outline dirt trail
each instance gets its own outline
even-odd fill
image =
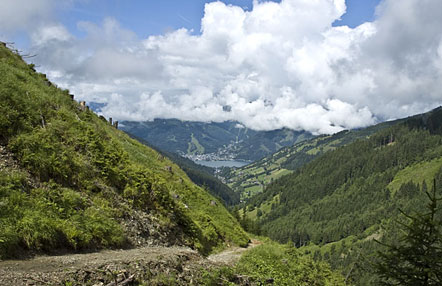
[[[210,255],[207,259],[212,262],[217,263],[232,265],[239,261],[239,260],[244,252],[261,244],[262,244],[260,241],[252,239],[251,243],[249,244],[247,248],[234,247],[232,248],[227,249],[217,254]]]
[[[26,260],[9,260],[0,262],[0,286],[13,285],[63,285],[63,280],[68,281],[82,278],[78,276],[88,276],[93,279],[85,278],[88,280],[106,280],[107,276],[112,276],[113,272],[125,271],[132,272],[133,268],[147,268],[151,269],[157,266],[166,266],[171,264],[171,267],[175,266],[173,262],[176,261],[184,262],[191,261],[198,261],[203,258],[195,251],[188,248],[180,247],[146,247],[137,249],[123,250],[110,250],[93,253],[64,255],[58,256],[41,256]],[[98,283],[97,285],[107,285]]]
[[[9,260],[0,262],[0,271],[9,270],[17,272],[50,272],[57,271],[61,269],[75,269],[81,267],[87,267],[92,268],[97,267],[103,264],[108,264],[118,262],[125,262],[136,261],[141,259],[146,260],[158,260],[163,257],[173,255],[189,255],[196,258],[199,258],[199,254],[195,251],[188,248],[174,247],[146,247],[127,250],[108,250],[99,252],[82,254],[74,254],[55,256],[41,256],[27,260]]]
[[[14,260],[0,261],[0,286],[16,285],[20,286],[37,285],[94,285],[98,286],[113,285],[124,285],[123,281],[148,279],[160,275],[173,275],[183,283],[178,285],[192,285],[201,268],[206,269],[223,264],[232,265],[236,262],[246,250],[259,245],[259,241],[253,240],[248,248],[235,247],[205,258],[193,250],[183,247],[148,247],[126,250],[110,250],[94,253],[53,256],[41,256],[26,260]]]

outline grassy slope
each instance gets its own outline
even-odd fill
[[[247,243],[248,237],[221,203],[211,204],[215,199],[202,189],[193,184],[178,167],[149,148],[110,126],[91,111],[81,109],[78,103],[70,99],[68,92],[57,88],[48,82],[44,75],[36,73],[18,56],[0,44],[0,142],[17,159],[19,166],[7,165],[0,170],[0,226],[0,256],[11,256],[16,249],[44,251],[60,248],[77,249],[120,247],[127,244],[127,232],[120,223],[133,215],[134,209],[150,215],[165,229],[182,239],[184,243],[192,245],[206,253],[226,242],[242,245]],[[177,195],[178,199],[173,199],[171,194]]]
[[[399,189],[402,185],[410,181],[416,184],[422,185],[425,181],[426,186],[431,186],[432,182],[442,165],[442,157],[440,157],[430,161],[421,162],[408,166],[397,173],[393,180],[392,180],[387,187],[393,196]]]
[[[174,195],[178,195],[181,202],[190,216],[202,230],[204,236],[210,241],[222,240],[215,243],[215,245],[223,242],[245,246],[249,240],[236,221],[224,207],[222,202],[208,194],[203,188],[197,186],[187,177],[186,173],[168,159],[162,156],[148,147],[132,139],[128,140],[128,136],[121,132],[116,132],[121,140],[125,142],[127,150],[131,150],[130,154],[132,158],[142,165],[152,165],[153,160],[156,164],[155,171],[162,174],[166,179],[170,185],[169,189]],[[146,156],[146,151],[150,152],[152,156]],[[172,172],[167,170],[168,167],[172,167]],[[212,202],[216,202],[215,207]]]
[[[183,157],[175,153],[163,151],[151,146],[148,142],[131,134],[127,133],[131,138],[133,138],[147,146],[153,149],[171,160],[181,168],[195,184],[209,191],[212,196],[219,198],[228,206],[235,205],[239,203],[239,195],[235,193],[235,192],[213,175],[215,169],[205,166],[196,164],[191,160]]]

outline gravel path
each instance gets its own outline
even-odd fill
[[[227,249],[217,254],[210,255],[208,258],[209,261],[216,263],[220,263],[229,265],[233,265],[237,262],[238,262],[244,252],[261,244],[261,242],[257,240],[252,239],[251,243],[249,244],[247,248],[243,248],[235,247]]]
[[[93,253],[64,255],[58,256],[41,256],[26,260],[9,260],[0,262],[0,286],[15,285],[61,285],[68,284],[62,281],[68,281],[80,279],[80,276],[90,276],[92,281],[97,280],[97,285],[108,285],[106,284],[100,284],[100,280],[105,281],[108,277],[111,281],[113,273],[133,272],[133,268],[142,270],[146,268],[152,269],[169,265],[173,268],[177,264],[174,262],[197,262],[203,258],[195,251],[188,248],[176,247],[146,247],[137,249],[123,250],[110,250]]]
[[[221,265],[232,265],[237,262],[245,251],[260,244],[260,241],[253,240],[248,248],[233,247],[217,254],[204,258],[194,250],[183,247],[148,247],[126,250],[109,250],[93,253],[52,256],[40,256],[27,260],[14,260],[0,261],[0,286],[15,285],[19,286],[40,285],[84,285],[94,285],[98,286],[115,285],[121,285],[125,280],[138,278],[145,279],[159,274],[166,275],[170,273],[183,281],[183,285],[191,285],[195,275],[203,268],[207,269]]]

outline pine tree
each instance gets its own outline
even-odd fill
[[[385,252],[378,252],[379,259],[375,265],[375,272],[380,276],[383,285],[408,285],[413,286],[442,285],[442,223],[440,219],[440,213],[441,209],[438,205],[438,201],[442,200],[436,196],[436,183],[433,188],[432,193],[426,192],[429,199],[426,212],[413,215],[409,215],[402,212],[410,221],[408,224],[400,223],[401,228],[404,230],[405,235],[397,245],[391,245],[383,244],[386,248]]]

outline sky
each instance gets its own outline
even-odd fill
[[[119,120],[145,121],[157,118],[177,118],[183,120],[214,122],[234,120],[250,128],[261,130],[285,128],[310,131],[314,134],[328,134],[348,129],[368,126],[378,122],[407,116],[427,111],[442,104],[442,0],[281,0],[277,1],[237,0],[214,1],[200,0],[0,0],[0,41],[10,42],[24,53],[36,55],[28,60],[60,87],[69,89],[77,99],[104,104],[101,114]]]

